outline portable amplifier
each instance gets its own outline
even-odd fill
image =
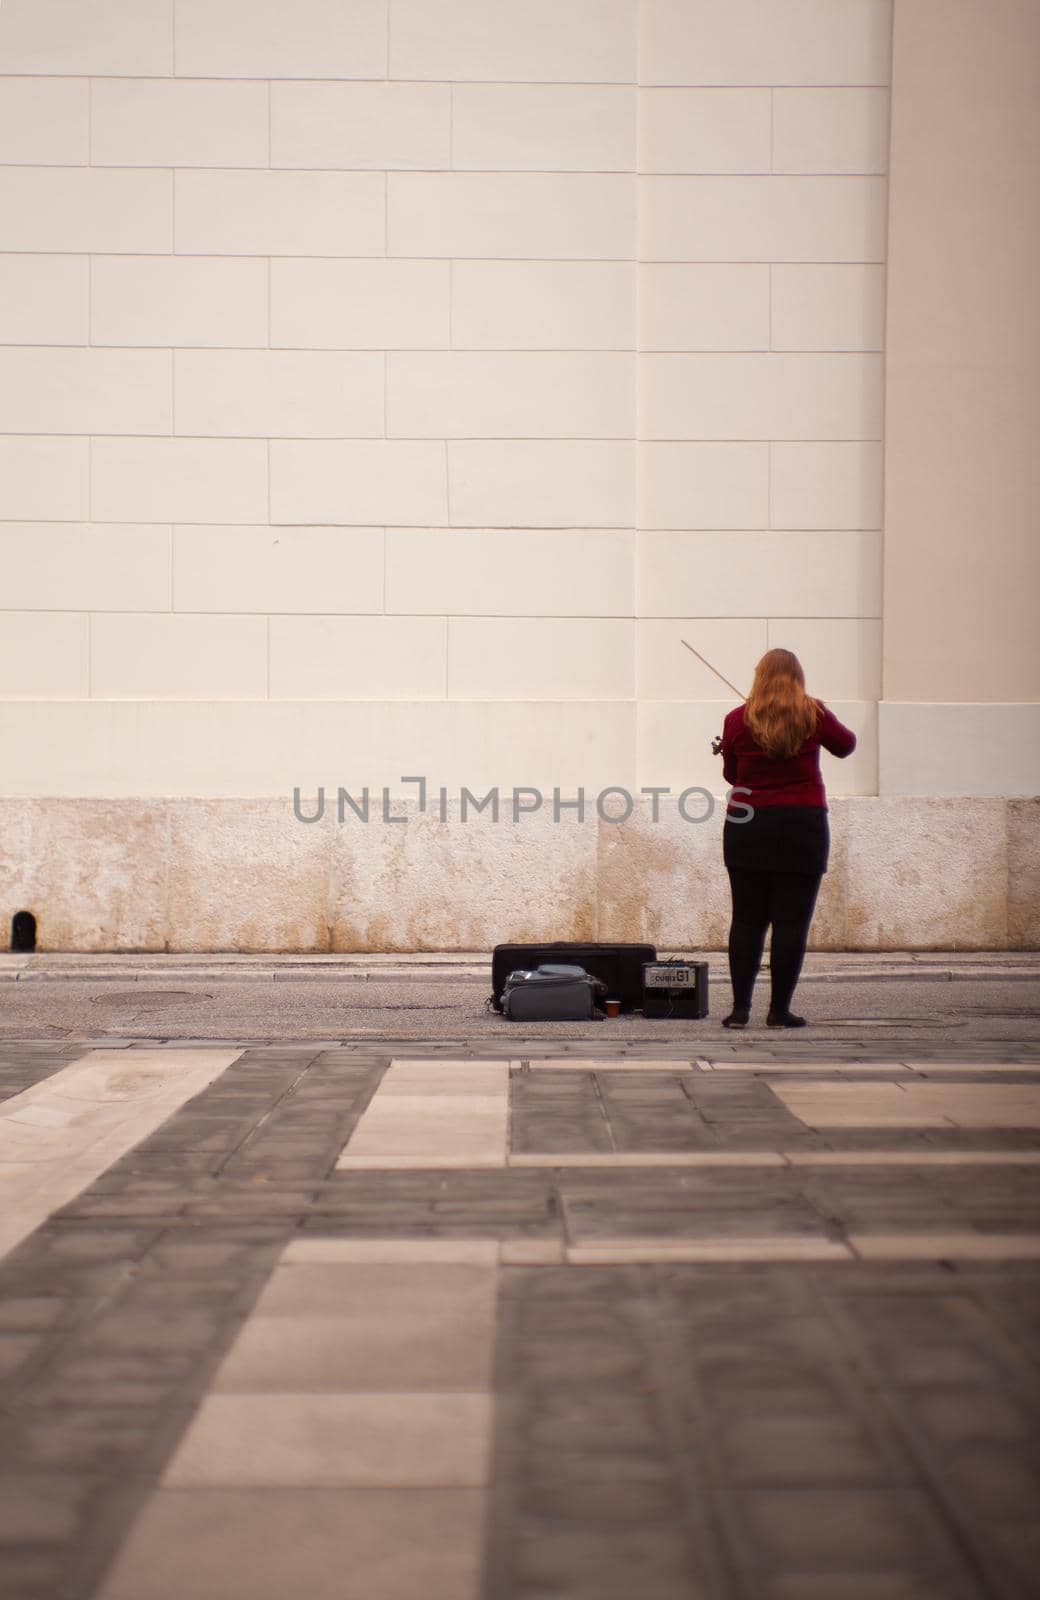
[[[649,1017],[702,1018],[708,1015],[708,962],[677,959],[643,963],[643,1015]]]

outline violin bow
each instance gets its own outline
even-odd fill
[[[721,681],[743,700],[747,698],[734,685],[698,651],[683,638],[680,642]],[[722,737],[717,737],[711,741],[712,754],[719,755],[722,749]]]
[[[683,638],[680,642],[698,658],[706,667],[741,699],[745,700],[746,696],[734,685],[698,651]]]

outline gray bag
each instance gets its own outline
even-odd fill
[[[596,995],[606,987],[579,966],[564,964],[544,964],[533,970],[519,969],[508,974],[502,997],[502,1014],[509,1020],[591,1020],[600,1018],[595,1003]]]

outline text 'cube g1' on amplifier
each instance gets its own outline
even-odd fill
[[[708,1015],[708,962],[681,959],[643,963],[643,1013],[645,1017],[668,1018],[702,1018]]]

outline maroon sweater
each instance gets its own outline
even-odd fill
[[[795,755],[785,758],[767,756],[745,727],[743,703],[726,715],[722,736],[723,776],[731,787],[751,791],[734,796],[733,806],[748,804],[756,808],[792,805],[826,807],[826,795],[820,771],[819,753],[821,746],[839,758],[847,757],[856,748],[856,735],[835,717],[822,703],[815,731]]]

